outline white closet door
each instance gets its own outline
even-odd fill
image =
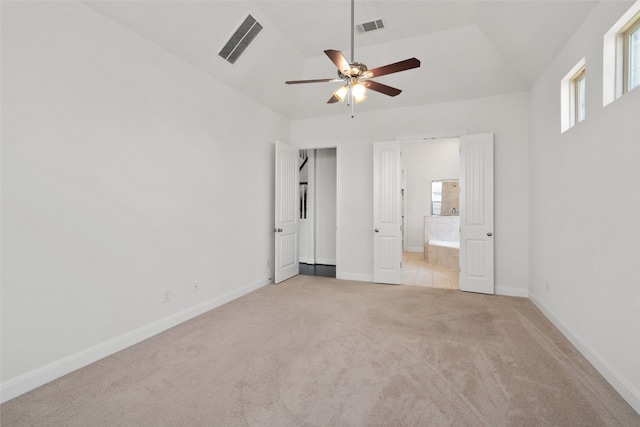
[[[460,159],[461,163],[460,178],[460,220],[461,224],[460,245],[460,277],[459,284],[460,290],[474,292],[490,294],[494,294],[494,197],[493,166],[493,133],[462,136],[460,140]]]
[[[374,188],[373,198],[374,206],[373,220],[374,266],[373,278],[375,283],[401,284],[402,276],[402,224],[401,175],[402,168],[401,161],[401,142],[381,142],[374,144],[373,150]]]
[[[275,179],[275,283],[279,283],[299,273],[298,253],[299,235],[298,237],[299,193],[299,172],[298,168],[299,158],[299,152],[297,148],[281,142],[276,142]]]

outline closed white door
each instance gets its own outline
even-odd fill
[[[402,211],[401,188],[401,142],[381,142],[374,143],[373,152],[374,185],[373,200],[374,204],[373,223],[374,266],[373,281],[377,283],[400,284],[402,277]]]
[[[299,241],[298,237],[299,191],[299,172],[298,168],[299,158],[299,152],[297,148],[281,142],[276,142],[275,177],[275,225],[274,229],[275,235],[275,283],[279,283],[299,273],[298,252]]]
[[[461,164],[460,177],[460,275],[459,284],[460,290],[494,295],[494,193],[493,170],[493,146],[494,140],[493,133],[462,136],[460,140],[460,160]]]

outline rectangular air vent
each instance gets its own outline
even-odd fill
[[[378,19],[371,21],[362,23],[355,26],[357,30],[359,33],[363,33],[377,30],[382,29],[384,28],[384,24],[382,19]]]
[[[264,28],[253,16],[249,15],[247,17],[230,38],[218,55],[233,65],[237,60],[262,30]]]

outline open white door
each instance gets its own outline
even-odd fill
[[[299,150],[295,147],[276,141],[275,178],[275,274],[275,283],[279,283],[299,273],[298,252],[298,214],[299,172],[298,168],[299,158]]]
[[[380,142],[374,143],[373,150],[374,187],[373,200],[373,226],[374,264],[373,281],[377,283],[400,284],[402,277],[402,225],[401,174],[402,169],[401,160],[401,142]]]
[[[460,273],[459,284],[460,290],[481,293],[494,294],[494,251],[493,222],[494,218],[493,145],[493,133],[467,135],[460,137],[460,159],[461,163],[460,178],[460,221],[461,225],[460,242]]]

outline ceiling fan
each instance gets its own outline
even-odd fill
[[[347,61],[342,52],[335,50],[325,50],[324,52],[337,67],[338,71],[338,78],[285,81],[286,84],[298,84],[332,82],[340,82],[344,83],[331,97],[327,102],[329,104],[348,99],[348,103],[352,106],[352,118],[353,116],[353,102],[357,103],[366,99],[365,92],[367,88],[392,97],[400,94],[402,90],[374,81],[369,79],[376,77],[420,67],[420,60],[412,58],[372,69],[368,69],[364,63],[354,62],[354,0],[351,0],[351,62]]]

